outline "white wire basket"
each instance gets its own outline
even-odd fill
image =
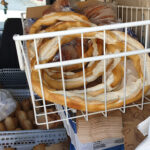
[[[16,44],[19,62],[21,70],[25,70],[27,78],[33,103],[34,110],[36,118],[36,124],[39,125],[45,124],[49,130],[49,124],[61,121],[66,121],[69,126],[69,119],[75,119],[81,117],[85,117],[86,120],[88,120],[88,116],[91,115],[103,113],[102,114],[107,117],[107,111],[119,110],[124,113],[128,107],[136,107],[143,110],[143,104],[150,104],[148,97],[145,97],[144,92],[145,83],[143,83],[143,87],[142,98],[138,103],[133,103],[129,105],[126,105],[126,66],[126,56],[145,54],[150,52],[148,38],[149,27],[150,23],[149,8],[145,8],[124,6],[117,6],[117,10],[118,14],[117,17],[122,20],[123,23],[95,27],[85,28],[74,30],[61,31],[48,33],[35,34],[31,35],[25,35],[21,36],[17,35],[14,38]],[[58,37],[59,51],[61,51],[61,37],[66,35],[81,34],[81,40],[82,54],[83,52],[83,37],[84,33],[96,32],[99,31],[103,31],[104,39],[104,55],[92,57],[78,59],[65,61],[62,61],[62,57],[60,58],[60,62],[53,63],[39,64],[39,60],[36,43],[39,38],[45,38]],[[105,102],[104,100],[105,107],[105,111],[99,111],[90,113],[88,110],[87,103],[86,86],[85,82],[86,82],[84,67],[85,62],[99,61],[104,60],[104,86]],[[66,93],[64,76],[63,67],[68,65],[79,64],[83,64],[83,77],[84,85],[85,107],[85,112],[81,111],[83,115],[70,115],[70,111],[76,112],[73,108],[68,108],[66,98]],[[124,57],[124,65],[125,69],[124,74],[124,92],[123,105],[122,107],[118,107],[111,109],[107,109],[107,100],[106,77],[106,60],[113,58],[118,58],[120,57]],[[65,106],[62,106],[55,104],[47,105],[45,99],[42,81],[42,78],[40,70],[49,68],[54,67],[60,67],[61,69],[63,88],[64,96],[64,100]],[[23,46],[22,42],[26,42],[28,40],[33,40],[34,42],[36,57],[37,61],[37,65],[33,67],[38,71],[40,80],[40,86],[42,95],[41,99],[34,97],[34,93],[31,80],[31,72],[28,57],[26,53],[26,47]],[[124,30],[125,34],[125,51],[120,53],[114,54],[105,54],[106,34],[106,30],[120,30]],[[132,51],[126,51],[127,47],[127,37],[128,29],[132,29],[137,35],[139,41],[145,45],[144,49]],[[49,121],[48,122],[47,115],[53,113],[53,114],[58,113],[61,115],[61,120]],[[37,106],[35,105],[35,101],[40,101],[44,104],[39,107],[44,107],[44,113],[39,115],[36,111]],[[50,106],[56,105],[58,110],[51,113],[47,112],[47,107],[52,107]],[[42,115],[46,118],[44,123],[38,123],[37,117]],[[144,64],[143,68],[145,68],[146,59],[144,59]],[[145,79],[145,74],[143,79]]]
[[[48,145],[54,144],[66,141],[67,140],[67,136],[65,128],[57,128],[59,129],[43,130],[37,130],[39,129],[33,130],[29,130],[11,131],[1,131],[0,134],[0,150],[3,150],[3,148],[12,147],[10,148],[15,148],[18,150],[32,150],[32,148],[36,145],[43,143],[47,144]],[[17,101],[21,101],[25,99],[30,97],[30,93],[28,89],[9,89],[9,90],[11,94]],[[11,70],[12,69],[8,70],[11,71]]]

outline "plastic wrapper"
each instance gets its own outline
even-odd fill
[[[11,113],[15,111],[16,107],[16,102],[8,91],[6,90],[1,89],[0,92],[0,121],[1,121],[11,114]]]
[[[51,6],[51,7],[44,12],[43,15],[53,12],[67,11],[71,11],[69,0],[56,0]]]
[[[81,39],[77,38],[68,43],[63,45],[62,46],[61,51],[62,49],[62,60],[71,60],[80,58],[82,54],[81,47]],[[60,55],[58,52],[53,59],[53,63],[54,62],[60,61]],[[88,48],[88,44],[89,45],[91,44],[87,41],[89,40],[84,40],[84,50],[85,52]]]
[[[24,30],[25,34],[28,34],[31,26],[32,26],[32,24],[37,20],[35,19],[34,19],[30,18],[32,19],[27,19],[24,21],[24,25],[25,29]]]
[[[87,0],[89,1],[81,2],[75,2],[75,1],[70,4],[73,9],[79,13],[83,14],[88,17],[88,18],[91,22],[96,24],[99,25],[110,24],[115,23],[117,22],[116,17],[116,8],[113,4],[107,3],[103,3],[99,1],[95,0]]]

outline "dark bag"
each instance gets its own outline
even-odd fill
[[[22,25],[21,23],[21,19],[17,18],[10,18],[6,20],[4,26],[4,30],[2,36],[2,41],[0,49],[0,68],[17,68],[19,67],[17,54],[16,49],[15,43],[13,39],[13,37],[15,34],[19,34],[22,35],[23,33]]]

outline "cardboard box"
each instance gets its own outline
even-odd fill
[[[44,6],[30,7],[27,8],[26,14],[26,18],[28,19],[32,18],[37,19],[43,16],[43,14],[46,10],[51,8],[51,5],[46,5]]]
[[[83,118],[77,118],[77,135],[81,143],[85,144],[86,143],[95,142],[109,139],[109,142],[110,140],[115,138],[116,139],[123,138],[122,129],[122,119],[121,112],[119,111],[113,111],[115,112],[110,112],[108,113],[108,117],[105,117],[101,114],[93,115],[88,117],[88,121],[87,121]]]
[[[123,126],[124,142],[125,146],[125,150],[135,150],[135,149],[145,138],[137,128],[137,125],[148,117],[150,116],[150,105],[145,105],[143,110],[142,111],[135,107],[126,109],[126,113],[124,114],[122,114]]]
[[[107,118],[105,118],[102,114],[94,115],[89,116],[89,118],[87,122],[84,118],[76,119],[76,122],[75,122],[71,120],[68,122],[70,123],[68,126],[66,122],[64,122],[64,126],[66,127],[68,135],[70,136],[71,140],[71,141],[74,146],[73,149],[71,146],[71,150],[99,150],[110,149],[112,150],[116,148],[119,150],[124,150],[124,143],[122,131],[122,119],[121,112],[119,111],[116,112],[111,112]]]

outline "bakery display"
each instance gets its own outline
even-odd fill
[[[14,148],[4,148],[4,150],[17,150]]]
[[[123,106],[124,102],[124,96],[126,97],[126,105],[134,102],[141,99],[142,95],[143,83],[144,81],[145,83],[144,93],[146,94],[150,87],[150,71],[148,66],[150,65],[150,59],[148,55],[140,54],[142,55],[131,55],[127,56],[126,67],[126,95],[124,95],[124,61],[124,57],[120,57],[113,59],[107,59],[105,63],[106,65],[106,73],[107,105],[107,109],[109,109]],[[75,29],[86,27],[98,26],[92,22],[85,16],[81,14],[73,12],[54,12],[45,15],[39,19],[31,26],[30,30],[30,34],[51,32],[64,30]],[[87,107],[89,112],[93,112],[98,111],[105,110],[105,97],[104,88],[104,60],[90,62],[84,63],[85,69],[85,73],[87,93]],[[84,97],[84,84],[83,75],[82,64],[74,64],[76,65],[63,66],[64,73],[66,94],[67,106],[75,109],[85,111],[86,109]],[[60,66],[54,68],[42,69],[41,72],[43,84],[45,100],[63,105],[65,105],[62,79]],[[52,37],[54,38],[37,39],[36,43],[39,57],[39,63],[41,64],[53,62],[55,57],[60,55],[59,50],[58,37]],[[97,32],[83,33],[84,47],[84,57],[93,57],[97,56],[104,55],[103,47],[104,35],[104,31],[99,31]],[[106,31],[106,46],[106,54],[116,54],[125,51],[125,33],[117,30],[110,31]],[[34,42],[30,39],[27,43],[28,52],[31,66],[32,70],[31,74],[32,78],[32,83],[34,91],[41,97],[42,96],[38,71],[33,68],[37,64],[36,59],[34,46]],[[77,41],[81,42],[81,34],[75,34],[73,35],[66,35],[61,37],[61,41],[62,55],[63,60],[68,60],[70,59],[65,59],[67,54],[64,51],[66,51],[68,45],[70,47],[71,42]],[[143,45],[132,37],[127,35],[127,45],[126,49],[128,52],[138,50],[144,49]],[[72,59],[82,58],[81,46],[78,46],[75,51],[79,54],[77,58]],[[144,77],[144,59],[146,56],[145,78]],[[71,53],[73,53],[71,47],[70,49]],[[44,29],[42,28],[44,25]]]
[[[16,129],[17,128],[16,124],[17,125],[14,118],[12,117],[7,117],[4,122],[5,126],[8,131],[12,131]]]
[[[3,122],[0,122],[0,131],[6,131],[6,128]]]
[[[35,123],[34,113],[33,110],[31,102],[31,99],[25,99],[20,102],[17,102],[17,106],[15,111],[3,120],[0,123],[0,131],[14,131],[25,130],[42,129],[47,129],[45,124],[37,126]],[[49,121],[60,120],[60,118],[57,113],[53,114],[48,114],[48,119]],[[57,123],[49,124],[49,129],[62,127],[62,122]],[[45,123],[45,115],[43,115],[39,117],[38,118],[39,123]],[[56,111],[55,107],[50,107],[52,108],[47,108],[47,112],[49,112]],[[44,113],[42,109],[38,109],[37,113],[40,114],[44,114]],[[36,104],[38,105],[36,106],[42,106],[41,102],[38,101]]]
[[[46,145],[44,144],[39,144],[35,146],[34,145],[33,150],[45,150]]]
[[[49,145],[49,146],[45,144],[39,144],[33,147],[33,150],[59,150],[57,149],[62,150],[68,150],[69,144],[68,146],[67,140],[66,142],[54,144]]]
[[[22,101],[21,106],[24,111],[29,111],[32,107],[32,106],[31,102],[27,99],[26,99]]]

